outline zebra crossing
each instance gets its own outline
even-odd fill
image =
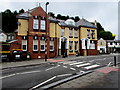
[[[89,70],[101,67],[101,65],[99,64],[89,62],[83,61],[68,61],[64,62],[59,62],[64,65],[62,66],[65,68],[69,67],[71,70],[75,70],[80,69]]]

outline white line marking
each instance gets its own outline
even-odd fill
[[[39,87],[44,84],[56,78],[56,76],[55,76],[51,78],[35,86],[28,90],[33,90],[37,88],[38,87]]]
[[[84,63],[86,64],[76,65],[76,67],[80,67],[90,65],[90,63]]]
[[[78,63],[68,64],[70,65],[74,65],[84,63],[82,62],[76,62]]]
[[[71,61],[63,63],[64,64],[68,64],[73,63],[78,61]]]
[[[69,68],[72,70],[77,70],[74,68]]]
[[[27,74],[31,73],[42,72],[39,70],[35,71],[27,72],[17,73],[15,74]]]
[[[101,66],[96,64],[94,65],[93,65],[85,67],[84,68],[88,70],[89,69],[91,69],[99,66]]]
[[[65,68],[67,68],[67,66],[62,66]]]
[[[57,77],[68,76],[73,75],[71,74],[65,74],[61,75],[57,75]]]
[[[110,66],[112,63],[113,62],[109,62],[107,66]]]
[[[11,74],[6,76],[0,77],[0,79],[1,79],[14,76],[15,75],[17,74]]]
[[[44,71],[46,71],[59,67],[61,65],[57,65],[57,66],[49,68]]]

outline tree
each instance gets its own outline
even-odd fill
[[[53,12],[49,12],[48,15],[54,18],[55,18],[55,14]]]
[[[24,13],[25,12],[24,9],[22,9],[18,11],[20,12],[18,13]]]
[[[79,16],[75,16],[75,22],[79,21],[80,20]]]
[[[17,22],[16,13],[14,12],[15,13],[11,12],[12,11],[8,9],[3,12],[2,13],[2,30],[7,33],[13,32],[16,28],[17,30]]]
[[[112,40],[116,37],[113,37],[111,32],[109,31],[100,31],[100,34],[99,32],[100,37],[104,39],[105,40]]]

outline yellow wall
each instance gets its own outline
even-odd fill
[[[55,37],[55,23],[50,23],[50,37]]]
[[[27,35],[28,27],[28,20],[18,19],[18,22],[22,24],[20,25],[18,25],[18,35]]]
[[[97,30],[93,28],[91,28],[81,27],[80,30],[80,39],[87,38],[87,33],[88,35],[87,29],[90,29],[90,38],[92,40],[97,40]],[[91,30],[95,30],[95,39],[92,39],[91,33],[93,32]]]

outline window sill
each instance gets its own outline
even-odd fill
[[[77,38],[79,37],[75,37],[73,38]]]
[[[73,36],[69,36],[69,38],[73,38]]]
[[[73,52],[73,50],[69,50],[69,52]]]
[[[52,53],[54,53],[54,50],[51,50],[53,51],[49,51]]]
[[[42,32],[46,32],[46,30],[39,30]]]
[[[40,51],[41,53],[45,53],[45,51]]]

